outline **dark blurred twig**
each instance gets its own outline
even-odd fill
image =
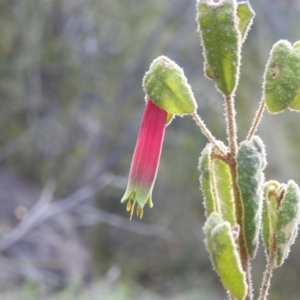
[[[0,253],[6,249],[21,239],[35,227],[52,217],[71,210],[94,195],[107,186],[110,185],[123,188],[126,183],[123,177],[116,176],[111,174],[103,174],[93,182],[81,188],[67,197],[58,201],[52,202],[55,189],[54,183],[47,184],[42,193],[40,198],[27,215],[14,229],[3,237],[0,241]],[[101,222],[139,234],[151,236],[155,236],[169,240],[174,240],[174,237],[170,230],[162,226],[156,225],[148,225],[138,222],[132,222],[122,217],[90,207],[90,212],[87,219],[89,219],[89,225]],[[82,211],[81,207],[78,211]]]
[[[0,253],[15,243],[19,240],[31,230],[43,217],[45,213],[49,207],[51,201],[52,201],[55,189],[55,185],[52,181],[51,183],[47,184],[44,189],[40,198],[36,204],[33,207],[22,221],[10,232],[3,237],[0,241]]]

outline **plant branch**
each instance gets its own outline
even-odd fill
[[[237,223],[240,227],[240,232],[238,240],[239,250],[242,267],[246,275],[246,280],[248,288],[247,293],[245,300],[252,300],[252,285],[250,269],[249,257],[246,245],[243,227],[243,206],[237,181],[236,158],[238,146],[237,141],[237,132],[236,119],[235,117],[236,113],[234,105],[234,100],[231,94],[225,97],[226,118],[227,132],[227,136],[229,144],[230,154],[230,162],[229,166],[232,180],[232,185],[234,197],[235,205],[236,219]]]
[[[227,134],[231,156],[235,159],[237,151],[237,132],[236,119],[235,117],[236,113],[234,105],[234,101],[233,96],[229,95],[225,97],[226,116]]]
[[[270,255],[269,253],[268,261],[265,272],[264,271],[263,282],[259,298],[259,300],[266,300],[267,298],[268,292],[270,287],[270,283],[273,273],[274,262],[276,257],[277,242],[274,234],[272,246],[270,250]]]
[[[240,233],[238,239],[238,243],[240,256],[242,267],[246,275],[246,280],[248,288],[247,293],[245,300],[252,300],[252,285],[250,268],[248,251],[247,251],[244,233],[243,226],[243,210],[242,201],[240,197],[240,193],[239,188],[237,184],[237,179],[236,162],[233,162],[235,163],[229,165],[232,179],[232,184],[234,196],[235,204],[236,219],[237,223],[240,227]]]
[[[55,186],[54,182],[49,182],[45,187],[42,192],[40,199],[38,201],[32,208],[26,216],[15,228],[0,239],[0,252],[2,252],[22,238],[25,235],[43,218],[43,216],[47,211],[53,198],[53,195],[55,191]]]
[[[225,155],[215,154],[217,153],[212,153],[211,156],[212,159],[214,159],[222,161],[226,164],[229,165],[231,162],[230,153],[228,153],[224,156]]]
[[[216,139],[215,138],[206,126],[204,122],[197,113],[198,112],[196,112],[192,114],[192,116],[198,126],[201,130],[203,134],[209,141],[210,142],[217,148],[224,157],[226,157],[226,153],[224,151],[219,145]]]
[[[149,225],[138,222],[130,221],[125,218],[100,210],[95,209],[95,207],[90,207],[90,214],[83,213],[81,204],[109,185],[112,185],[118,188],[123,188],[126,183],[123,178],[109,173],[106,173],[101,175],[93,181],[85,186],[84,186],[61,200],[53,201],[53,197],[55,190],[55,185],[52,181],[48,183],[43,190],[40,198],[20,223],[8,233],[0,239],[0,253],[4,251],[22,239],[35,228],[49,219],[58,215],[75,209],[77,213],[77,217],[81,218],[83,222],[76,222],[76,224],[80,223],[80,226],[87,226],[96,224],[100,222],[125,230],[138,234],[158,237],[172,242],[176,241],[176,237],[174,233],[166,227],[162,225]]]
[[[263,98],[260,103],[259,107],[253,120],[251,127],[246,138],[249,142],[257,130],[259,124],[261,120],[265,107],[265,101]]]

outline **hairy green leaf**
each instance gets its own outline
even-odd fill
[[[235,211],[233,198],[232,183],[230,171],[228,165],[222,161],[213,156],[219,153],[215,150],[211,144],[208,144],[203,151],[199,161],[199,168],[201,173],[200,178],[201,187],[204,195],[205,200],[206,216],[208,216],[214,211],[220,213],[225,221],[228,221],[233,227],[235,224]],[[221,147],[226,147],[221,143],[220,143]]]
[[[286,191],[282,200],[278,213],[277,230],[276,234],[277,244],[277,255],[276,266],[280,266],[287,257],[291,246],[294,242],[297,234],[300,214],[300,191],[298,185],[294,181],[290,180],[287,185]]]
[[[280,196],[281,189],[285,187],[278,182],[272,180],[265,183],[264,188],[263,212],[262,219],[262,235],[265,247],[266,253],[268,256],[270,251],[270,246],[272,245],[277,224],[277,212],[279,204],[278,205],[278,200]]]
[[[264,175],[263,170],[266,165],[266,156],[263,142],[258,136],[254,136],[251,141],[245,141],[240,144],[237,155],[237,181],[240,191],[241,198],[243,205],[243,226],[248,253],[251,258],[255,256],[259,241],[259,232],[261,225],[263,198],[263,191]]]
[[[245,1],[247,2],[239,2],[237,8],[237,15],[239,19],[238,26],[240,32],[242,36],[242,41],[244,42],[247,36],[248,31],[249,31],[253,21],[255,14],[252,8],[249,3],[249,2]]]
[[[264,92],[264,97],[268,109],[270,113],[279,113],[288,107],[295,110],[300,110],[300,50],[299,43],[295,43],[292,47],[291,43],[285,40],[279,40],[273,47],[270,54],[269,60],[266,67],[263,86]]]
[[[236,223],[235,218],[235,211],[233,195],[232,186],[232,181],[229,166],[221,160],[217,159],[212,159],[212,177],[214,182],[215,192],[219,205],[223,220],[228,221],[233,227]]]
[[[217,87],[222,94],[227,95],[234,93],[238,82],[240,62],[241,38],[241,34],[238,29],[237,6],[236,1],[230,0],[224,0],[217,3],[207,0],[198,0],[197,5],[198,14],[197,15],[198,26],[204,51],[205,64],[205,72],[208,78],[213,79],[215,82]]]
[[[218,213],[214,212],[209,217],[204,227],[204,231],[206,235],[206,245],[211,257],[212,263],[224,286],[236,300],[240,300],[244,299],[247,290],[247,286],[245,278],[245,274],[242,269],[236,244],[234,240],[230,224],[227,222],[222,220],[222,217]]]
[[[204,205],[206,213],[206,217],[208,217],[212,212],[217,211],[218,211],[217,206],[217,200],[215,194],[214,196],[214,191],[211,170],[211,160],[212,146],[211,144],[207,144],[207,145],[203,150],[201,156],[199,160],[200,180],[200,183],[201,187],[204,197]]]

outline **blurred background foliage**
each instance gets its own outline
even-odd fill
[[[125,186],[144,104],[144,93],[141,86],[142,78],[153,59],[160,55],[166,55],[183,67],[197,99],[201,116],[217,139],[226,140],[222,100],[211,82],[203,76],[203,60],[195,17],[195,0],[155,0],[149,1],[127,0],[0,0],[0,165],[1,208],[0,213],[0,277],[1,299],[163,299],[227,299],[218,279],[212,269],[203,241],[204,216],[197,169],[198,159],[206,141],[191,118],[176,118],[167,129],[159,171],[153,194],[154,209],[146,209],[143,220],[129,222],[125,206],[119,203]],[[260,100],[263,71],[272,45],[279,39],[287,39],[293,42],[300,39],[300,2],[296,0],[250,0],[257,16],[243,48],[241,77],[236,99],[240,141],[245,138]],[[275,116],[265,114],[258,132],[265,142],[268,154],[267,179],[275,179],[285,182],[293,177],[300,184],[299,158],[300,140],[300,119],[297,113],[286,112]],[[286,263],[274,275],[270,299],[299,299],[300,261],[297,256],[300,250],[299,237]],[[254,284],[258,291],[265,260],[262,248],[253,266]]]

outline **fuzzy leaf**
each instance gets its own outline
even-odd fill
[[[231,226],[234,226],[236,222],[235,219],[235,211],[232,187],[232,183],[230,171],[229,166],[222,161],[215,158],[212,162],[212,170],[216,197],[217,197],[219,205],[223,220],[229,222]]]
[[[277,244],[277,254],[276,267],[280,266],[287,257],[291,246],[294,242],[297,234],[300,214],[300,191],[298,185],[294,181],[290,180],[287,185],[286,192],[282,200],[279,210],[278,215],[277,230],[276,234]]]
[[[207,218],[212,212],[217,211],[217,207],[216,198],[214,194],[214,190],[212,181],[211,166],[211,158],[212,146],[211,144],[207,144],[207,145],[203,150],[201,156],[199,160],[200,180],[200,183],[201,187],[204,197],[204,204],[206,215]]]
[[[188,83],[183,71],[175,62],[164,56],[160,56],[153,61],[148,72],[145,75],[143,81],[143,86],[148,98],[152,100],[156,105],[170,113],[176,115],[180,115],[191,114],[196,111],[197,105],[190,86]]]
[[[197,18],[202,45],[203,45],[205,62],[205,72],[208,78],[213,79],[215,82],[217,87],[222,94],[227,95],[234,93],[237,85],[239,74],[241,42],[241,35],[238,29],[237,6],[235,0],[224,0],[217,3],[207,0],[198,0],[197,5],[198,15],[197,13]]]
[[[300,84],[299,82],[299,87],[296,95],[294,99],[290,105],[289,106],[290,109],[293,110],[300,111]],[[295,43],[294,43],[293,47],[295,50],[296,51],[300,51],[300,43],[299,41]]]
[[[240,300],[244,299],[247,289],[245,277],[245,273],[243,272],[236,246],[231,229],[231,227],[229,223],[222,220],[221,216],[214,212],[209,217],[204,227],[204,231],[206,235],[206,242],[207,248],[210,254],[213,265],[221,280],[224,286],[236,300]]]
[[[264,177],[263,170],[266,165],[266,156],[263,142],[258,136],[254,136],[251,141],[246,141],[242,142],[238,150],[237,157],[237,181],[240,191],[241,198],[243,205],[243,224],[247,250],[250,257],[252,258],[255,256],[259,241],[259,232],[261,224],[263,197],[263,189]]]
[[[247,34],[252,24],[255,14],[253,10],[248,2],[239,2],[237,8],[237,15],[239,19],[238,26],[238,28],[242,36],[242,41],[244,42],[247,36]]]
[[[262,234],[266,252],[267,256],[269,255],[270,245],[272,245],[274,234],[276,230],[277,222],[277,218],[278,200],[282,186],[276,181],[269,181],[265,183],[264,188],[263,214],[262,217]]]
[[[213,154],[217,154],[217,151],[213,149],[212,145],[208,144],[204,149],[200,158],[199,164],[199,168],[201,173],[200,178],[201,187],[204,195],[205,201],[206,214],[207,218],[213,211],[220,213],[222,216],[223,220],[228,221],[233,227],[235,224],[235,210],[234,205],[230,171],[228,165],[222,161],[211,157]],[[220,143],[221,147],[226,147],[221,143]]]
[[[263,86],[264,92],[264,97],[268,109],[270,113],[278,113],[289,107],[295,110],[300,110],[300,50],[299,43],[296,43],[292,46],[290,42],[283,40],[279,40],[273,47],[270,54],[269,60],[266,67]]]

